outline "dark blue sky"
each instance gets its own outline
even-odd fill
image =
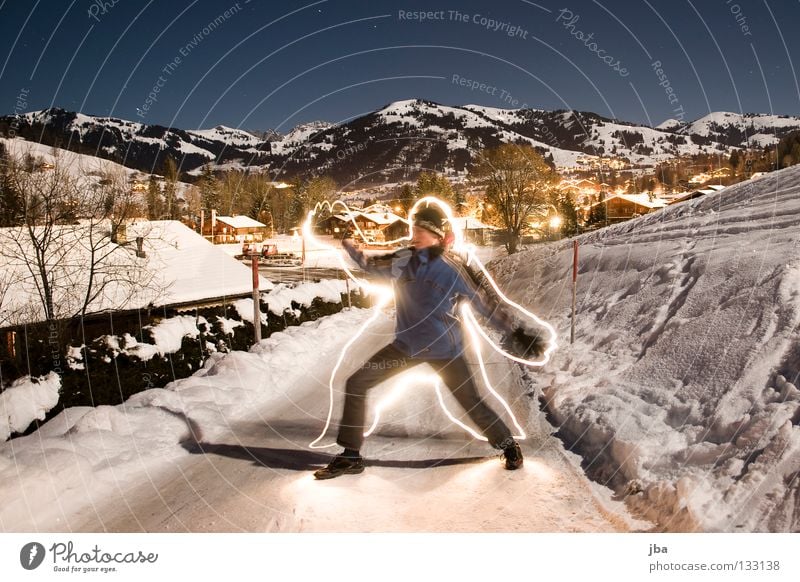
[[[710,0],[585,0],[403,1],[329,0],[294,2],[258,0],[115,0],[0,0],[0,113],[42,109],[50,106],[190,129],[220,124],[251,129],[276,128],[284,132],[298,123],[317,119],[338,122],[364,114],[392,101],[417,97],[454,105],[474,103],[497,107],[530,106],[548,109],[572,108],[632,121],[656,124],[681,114],[688,121],[717,110],[800,115],[799,63],[793,62],[800,54],[800,1]],[[434,13],[422,22],[413,13],[420,10]]]

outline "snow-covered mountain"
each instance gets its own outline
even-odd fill
[[[189,131],[107,117],[95,117],[55,108],[0,118],[0,126],[4,128],[14,124],[16,134],[29,140],[49,145],[54,145],[81,153],[102,157],[144,172],[160,172],[167,155],[180,163],[182,170],[197,168],[212,161],[220,163],[239,161],[243,164],[266,163],[266,157],[258,148],[262,141],[246,132],[221,126],[208,130]]]
[[[227,127],[222,125],[218,125],[212,129],[187,131],[190,134],[212,142],[222,142],[232,146],[245,149],[253,147],[256,148],[262,144],[264,140],[248,132],[241,130]]]
[[[715,112],[689,124],[670,119],[653,128],[604,117],[594,113],[563,110],[503,109],[476,105],[448,106],[418,99],[393,102],[380,109],[337,126],[323,121],[300,124],[283,136],[273,131],[252,133],[223,126],[211,129],[185,130],[53,109],[0,118],[0,134],[13,125],[18,135],[50,145],[69,144],[70,149],[110,159],[145,172],[160,168],[167,154],[179,161],[183,170],[194,174],[209,161],[227,169],[249,167],[271,172],[276,180],[298,175],[329,175],[342,184],[377,184],[414,178],[420,171],[431,170],[452,174],[465,172],[480,149],[506,143],[531,144],[559,166],[575,166],[581,160],[597,156],[614,156],[646,167],[676,156],[704,153],[725,153],[734,148],[771,146],[788,133],[800,128],[800,117]]]
[[[682,132],[688,135],[701,136],[715,142],[738,147],[762,147],[775,144],[786,134],[800,129],[800,118],[795,117],[764,114],[740,114],[728,112],[715,112],[707,115],[686,126]]]

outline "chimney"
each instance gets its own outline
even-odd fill
[[[140,237],[136,237],[136,241],[137,249],[136,254],[137,258],[146,258],[146,254],[143,249],[143,237],[139,236]]]

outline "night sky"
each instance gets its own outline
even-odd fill
[[[673,116],[689,121],[718,110],[800,115],[799,63],[793,63],[800,54],[800,4],[797,0],[763,1],[747,0],[537,1],[518,0],[474,1],[401,1],[321,0],[317,2],[123,0],[6,0],[0,3],[0,41],[4,58],[0,70],[0,113],[7,114],[51,107],[191,129],[221,124],[248,129],[275,129],[285,132],[298,123],[319,119],[341,123],[399,99],[422,98],[449,105],[477,104],[511,108],[525,106],[547,109],[574,109],[654,125]]]

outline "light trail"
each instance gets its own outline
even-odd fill
[[[528,366],[540,367],[546,364],[557,347],[555,329],[549,324],[507,297],[500,289],[476,254],[474,245],[466,244],[463,232],[455,226],[454,215],[449,205],[435,197],[427,196],[417,201],[409,211],[408,236],[384,243],[393,244],[411,240],[413,232],[413,216],[422,204],[435,204],[441,209],[452,226],[453,240],[452,250],[466,259],[466,265],[476,264],[501,301],[510,307],[525,320],[548,331],[547,345],[541,360],[528,360],[509,353],[496,343],[483,329],[466,303],[461,305],[460,311],[478,362],[483,380],[488,390],[501,404],[512,420],[519,434],[513,436],[519,439],[526,439],[526,434],[507,403],[494,388],[488,376],[480,346],[479,337],[487,342],[494,350],[510,360]],[[313,235],[310,224],[317,213],[326,208],[332,215],[336,206],[342,206],[347,217],[353,224],[355,230],[366,242],[366,236],[356,222],[352,210],[343,202],[338,200],[331,203],[326,201],[318,204],[308,214],[302,228],[303,236],[321,247],[335,250],[342,268],[350,279],[361,288],[378,295],[378,300],[370,317],[344,346],[329,379],[329,406],[325,425],[320,435],[309,444],[309,448],[329,448],[336,444],[318,445],[330,428],[333,411],[334,391],[334,380],[348,350],[377,318],[381,311],[393,297],[391,289],[359,278],[351,271],[342,255],[336,247],[322,242]],[[458,420],[447,408],[442,397],[439,378],[436,374],[425,376],[415,375],[396,388],[375,406],[374,421],[364,436],[369,436],[376,429],[382,411],[405,391],[412,381],[435,379],[435,388],[440,406],[449,419],[477,439],[487,441],[485,437]]]

